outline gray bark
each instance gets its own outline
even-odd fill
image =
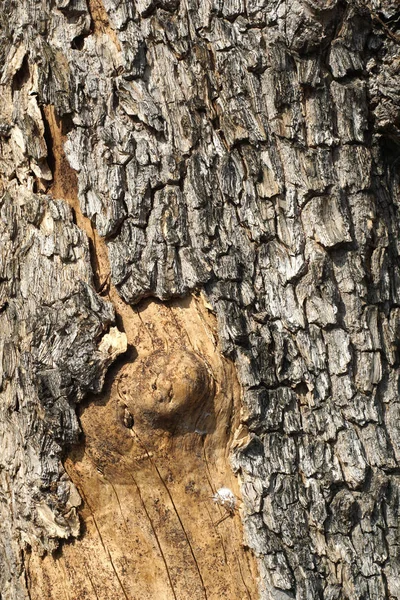
[[[101,391],[108,367],[119,351],[113,306],[101,296],[87,236],[74,221],[74,212],[63,197],[53,197],[50,186],[58,163],[46,107],[53,107],[64,136],[66,158],[77,175],[80,209],[108,248],[112,282],[124,302],[133,305],[150,296],[164,301],[203,290],[217,318],[222,351],[235,362],[242,389],[241,429],[246,435],[232,450],[232,466],[241,478],[246,542],[258,558],[260,599],[400,599],[399,544],[400,459],[398,342],[400,295],[399,238],[400,92],[400,14],[396,0],[360,2],[301,0],[103,0],[104,7],[96,0],[3,0],[1,7],[0,206],[0,598],[22,600],[27,594],[23,551],[28,545],[52,552],[61,539],[78,535],[77,494],[62,466],[63,452],[78,439],[79,425],[74,408],[87,393]]]

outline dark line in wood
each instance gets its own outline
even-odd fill
[[[117,501],[121,514],[124,524],[125,527],[128,531],[127,523],[125,519],[119,497],[112,482],[106,477],[105,476],[106,482],[107,480],[110,484],[116,497]]]
[[[168,495],[173,506],[178,519],[185,536],[197,570],[203,588],[205,600],[208,598],[203,578],[197,561],[195,556],[194,551],[177,509],[169,489],[160,472],[155,462],[150,455],[146,447],[139,437],[137,433],[133,430],[139,442],[142,446],[147,454],[157,473]]]
[[[115,567],[112,559],[111,554],[108,548],[107,549],[107,550],[110,562],[115,575],[121,588],[126,600],[130,600],[126,592],[122,583]]]
[[[99,598],[97,594],[97,592],[95,588],[86,563],[84,560],[84,565],[87,575],[88,578],[91,584],[91,586],[96,596],[96,599],[99,600]]]
[[[177,600],[177,598],[168,566],[166,558],[164,554],[153,523],[141,494],[140,489],[135,479],[130,472],[130,476],[136,487],[138,492],[139,498],[148,519],[156,540],[157,545],[164,563],[166,571],[171,588],[175,600]]]
[[[233,549],[234,553],[237,563],[241,579],[246,590],[247,595],[250,600],[251,600],[251,595],[247,585],[244,579],[241,567],[240,561],[239,559],[236,551],[234,547]]]

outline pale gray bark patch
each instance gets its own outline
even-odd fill
[[[64,495],[56,501],[49,484],[61,485],[60,451],[79,431],[73,407],[87,390],[100,390],[107,360],[98,355],[96,342],[113,319],[112,309],[93,293],[87,243],[63,203],[31,191],[35,179],[50,179],[40,105],[51,103],[70,128],[65,153],[78,175],[80,205],[108,245],[113,281],[122,297],[130,304],[150,295],[166,300],[202,287],[217,314],[223,351],[235,360],[243,389],[243,421],[251,433],[247,444],[233,453],[233,466],[242,476],[247,542],[260,559],[262,599],[386,599],[400,597],[398,546],[399,499],[398,354],[400,292],[399,239],[400,90],[399,85],[400,15],[395,1],[352,2],[276,1],[104,1],[115,40],[106,27],[94,27],[85,1],[3,3],[1,56],[4,105],[0,126],[1,172],[8,188],[1,201],[3,227],[0,260],[2,370],[1,377],[2,586],[4,598],[24,598],[19,549],[23,543],[60,535],[31,517],[43,501],[66,532]]]

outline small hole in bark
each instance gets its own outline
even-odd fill
[[[400,159],[400,141],[394,136],[385,135],[380,140],[380,145],[381,149],[382,157],[384,161],[391,171],[395,165],[397,165]]]
[[[71,41],[71,48],[81,51],[83,48],[84,47],[85,35],[80,35],[76,37]]]
[[[126,407],[124,411],[123,422],[124,426],[129,429],[132,429],[134,425],[134,418],[127,408]]]
[[[73,130],[74,126],[73,120],[72,118],[72,114],[64,114],[61,119],[61,133],[64,137],[65,136]]]
[[[30,76],[29,62],[27,56],[25,56],[21,66],[14,76],[12,84],[12,90],[13,92],[21,90],[25,83],[29,80]]]
[[[309,390],[305,382],[301,382],[293,389],[300,398],[305,398],[307,395]]]

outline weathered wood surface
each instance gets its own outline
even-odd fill
[[[80,431],[74,407],[88,392],[100,392],[109,363],[125,348],[125,337],[111,329],[118,299],[132,305],[151,295],[163,301],[202,289],[217,317],[222,350],[235,363],[243,391],[240,440],[232,450],[233,467],[241,477],[246,540],[259,559],[261,599],[387,599],[400,598],[399,540],[399,283],[400,14],[395,0],[352,1],[279,0],[87,0],[3,1],[0,8],[1,29],[0,170],[2,183],[0,257],[0,491],[0,588],[3,600],[26,598],[25,548],[54,549],[59,539],[77,535],[79,497],[59,461]],[[111,275],[110,303],[100,296],[108,253]],[[77,178],[79,207],[73,190]]]
[[[31,600],[57,600],[61,597],[111,600],[115,598],[175,600],[195,599],[236,600],[258,598],[256,566],[251,552],[242,546],[243,532],[238,511],[230,515],[211,498],[223,485],[233,489],[239,509],[240,489],[229,462],[229,443],[239,421],[240,389],[232,362],[223,358],[218,348],[215,320],[200,297],[163,304],[150,300],[144,301],[138,309],[124,308],[124,326],[133,356],[112,367],[103,393],[86,399],[78,410],[85,443],[76,445],[65,461],[65,467],[84,502],[79,512],[82,522],[82,535],[72,544],[64,544],[61,551],[41,557],[34,550],[25,554]]]

